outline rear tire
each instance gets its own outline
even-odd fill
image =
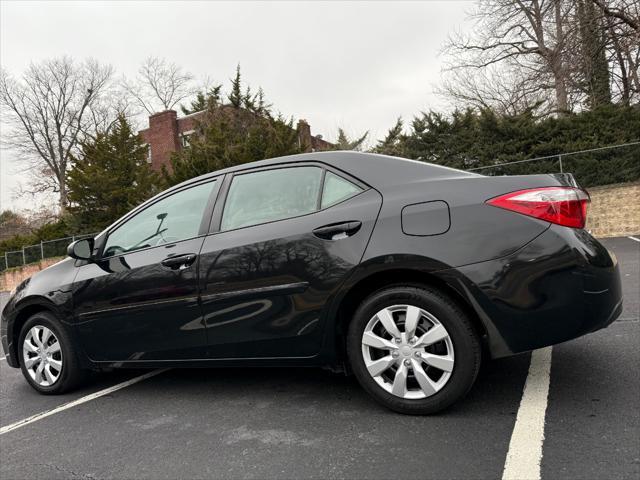
[[[481,360],[481,343],[467,314],[450,298],[434,288],[405,285],[386,288],[374,293],[362,302],[350,323],[347,340],[347,353],[352,370],[362,387],[381,404],[394,411],[405,414],[431,414],[441,411],[463,397],[471,388],[479,371]]]
[[[22,327],[19,338],[18,353],[22,373],[29,384],[37,391],[42,394],[52,395],[65,393],[77,387],[86,377],[87,371],[80,368],[78,358],[70,337],[55,316],[47,312],[38,312],[29,318]]]

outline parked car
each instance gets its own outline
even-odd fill
[[[622,300],[617,260],[584,229],[589,198],[569,174],[489,177],[417,161],[355,152],[308,153],[246,164],[200,176],[161,193],[130,212],[93,239],[79,240],[69,246],[69,257],[19,284],[2,313],[1,339],[9,366],[20,368],[29,384],[43,394],[58,394],[76,387],[86,371],[117,367],[272,366],[327,366],[353,373],[364,389],[381,404],[401,413],[427,414],[439,411],[463,397],[473,385],[483,357],[502,357],[569,340],[609,325],[621,312]]]

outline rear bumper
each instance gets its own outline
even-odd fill
[[[608,326],[619,316],[622,310],[622,292],[618,265],[616,257],[585,231],[552,225],[549,229],[515,253],[500,259],[465,266],[442,273],[444,278],[469,300],[485,327],[489,349],[493,357],[502,357],[566,341]]]

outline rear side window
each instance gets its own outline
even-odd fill
[[[316,211],[322,175],[322,169],[317,167],[293,167],[249,173],[235,176],[232,181],[224,208],[221,230],[229,230],[303,215]]]
[[[362,191],[360,187],[345,179],[327,170],[324,185],[321,208],[325,208],[335,204],[356,195]]]

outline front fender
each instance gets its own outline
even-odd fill
[[[0,323],[0,338],[9,366],[18,367],[18,353],[16,349],[17,337],[23,324],[30,316],[39,311],[46,310],[55,315],[61,322],[63,326],[71,335],[75,335],[71,322],[73,318],[72,284],[77,272],[72,259],[68,258],[35,274],[18,285],[15,293],[9,300],[2,312]]]
[[[32,315],[41,311],[46,311],[50,312],[60,319],[64,326],[68,331],[72,331],[69,324],[61,313],[61,309],[49,299],[45,297],[37,295],[19,298],[16,295],[10,299],[2,313],[2,318],[0,324],[0,336],[5,356],[9,365],[16,368],[19,367],[19,361],[17,347],[17,338],[24,322]]]

